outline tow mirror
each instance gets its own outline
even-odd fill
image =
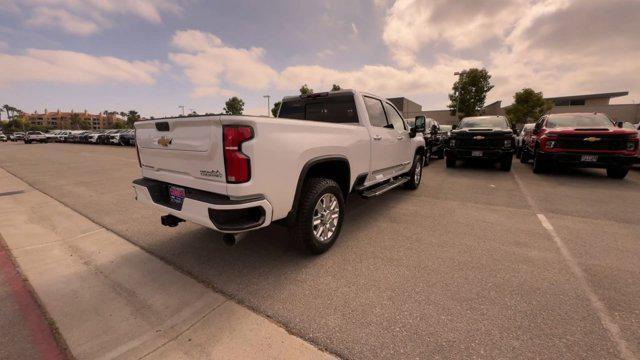
[[[624,122],[622,121],[618,121],[617,123],[616,121],[616,126],[619,128],[623,128],[624,126]]]
[[[423,133],[425,132],[426,128],[426,120],[424,116],[416,116],[415,119],[415,124],[413,128],[416,133],[420,132]]]

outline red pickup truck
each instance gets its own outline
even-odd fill
[[[526,163],[530,160],[534,160],[533,173],[540,173],[550,170],[551,166],[593,168],[605,168],[610,178],[620,179],[624,178],[635,161],[635,156],[638,150],[638,132],[622,128],[622,123],[616,124],[605,115],[600,113],[571,113],[567,114],[551,114],[543,116],[535,125],[534,130],[523,139],[523,151],[521,157],[521,162]]]

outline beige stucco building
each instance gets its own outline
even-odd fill
[[[551,102],[553,106],[548,113],[597,112],[606,114],[613,120],[634,123],[640,123],[640,104],[609,104],[612,98],[629,95],[628,91],[620,92],[602,93],[544,98]],[[424,111],[420,105],[406,98],[389,98],[403,114],[404,118],[412,118],[418,115],[424,115],[437,121],[441,124],[453,124],[457,123],[456,117],[451,115],[449,110],[428,110]],[[485,106],[481,112],[485,115],[505,115],[505,107],[501,106],[502,101],[497,101]]]
[[[58,110],[54,112],[49,112],[45,109],[44,113],[38,113],[37,111],[31,114],[26,114],[27,121],[32,125],[44,126],[56,129],[73,129],[71,122],[71,118],[74,112],[62,112]],[[98,114],[92,114],[86,111],[77,113],[80,117],[81,121],[87,121],[92,129],[105,129],[112,128],[116,122],[123,122],[124,120],[119,114],[111,113],[106,115],[102,113]]]

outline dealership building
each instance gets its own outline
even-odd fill
[[[612,120],[633,123],[635,124],[640,122],[640,104],[610,104],[610,99],[629,95],[629,91],[615,92],[565,96],[544,98],[554,106],[547,113],[554,114],[563,113],[586,112],[592,113],[594,112],[603,113],[609,116]],[[457,123],[456,117],[451,115],[449,109],[443,110],[422,110],[422,106],[409,99],[402,97],[389,99],[403,114],[404,118],[413,118],[418,115],[423,115],[429,118],[433,118],[441,124],[453,124]],[[505,115],[505,111],[506,107],[501,106],[502,101],[497,101],[487,105],[481,111],[483,115]]]

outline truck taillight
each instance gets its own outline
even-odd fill
[[[224,157],[226,177],[227,183],[243,183],[251,180],[251,169],[250,158],[242,152],[242,143],[252,139],[254,137],[253,128],[249,126],[223,126]]]

